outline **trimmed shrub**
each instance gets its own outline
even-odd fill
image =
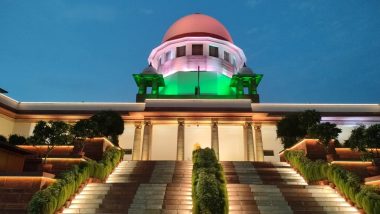
[[[308,183],[327,179],[326,173],[327,171],[328,165],[326,162],[322,161],[319,160],[314,162],[309,159],[305,156],[303,151],[285,151],[285,157],[291,165],[297,169],[303,176]]]
[[[228,213],[228,197],[226,187],[226,183],[222,167],[218,161],[215,154],[214,150],[208,148],[203,149],[198,149],[193,152],[193,171],[192,175],[193,209],[193,213]]]
[[[305,157],[303,151],[286,151],[285,156],[286,160],[295,168],[299,171],[308,182],[312,182],[327,179],[336,186],[339,191],[356,204],[359,208],[363,208],[367,214],[373,214],[380,213],[380,190],[373,187],[362,185],[360,178],[355,174],[339,166],[334,165],[330,165],[323,161],[318,160],[314,162],[309,159]]]
[[[94,161],[90,161],[84,162],[74,166],[71,170],[66,171],[62,173],[57,177],[57,181],[45,189],[39,191],[35,193],[28,205],[28,213],[33,214],[53,214],[57,210],[63,206],[70,197],[76,193],[79,188],[81,184],[91,177],[96,178],[100,180],[104,180],[112,171],[116,167],[117,163],[121,161],[123,157],[123,150],[113,147],[104,152],[102,160],[99,163]]]
[[[6,137],[2,135],[0,135],[0,143],[7,143],[8,142]]]
[[[221,196],[221,192],[219,191],[218,184],[219,183],[216,178],[214,174],[210,173],[209,172],[208,174],[206,170],[201,170],[198,176],[198,180],[197,184],[195,188],[196,192],[196,197],[198,200],[199,210],[203,212],[200,213],[223,213],[223,200]]]
[[[8,143],[14,145],[25,145],[26,143],[26,138],[22,136],[15,134],[11,135],[10,135],[8,139]]]

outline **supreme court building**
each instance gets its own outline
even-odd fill
[[[210,147],[215,150],[220,160],[243,161],[279,161],[279,152],[284,149],[276,135],[276,124],[286,113],[314,109],[322,113],[322,121],[335,123],[343,130],[338,139],[341,143],[350,136],[351,130],[359,124],[380,123],[380,104],[294,104],[260,103],[259,84],[264,76],[249,69],[243,50],[235,45],[229,32],[220,22],[211,17],[201,14],[191,14],[176,21],[167,31],[160,45],[152,50],[148,58],[148,66],[139,73],[133,75],[136,85],[136,102],[127,103],[93,102],[27,102],[17,101],[0,93],[0,135],[20,134],[26,137],[32,134],[34,126],[38,120],[62,120],[70,122],[86,118],[101,110],[114,110],[121,114],[125,122],[125,130],[119,139],[121,148],[133,150],[128,158],[135,160],[191,160],[193,147],[198,144],[202,147]]]

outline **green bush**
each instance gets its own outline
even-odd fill
[[[109,149],[103,154],[102,160],[101,160],[97,163],[95,162],[94,168],[94,172],[92,176],[94,178],[96,178],[100,180],[105,180],[105,179],[122,159],[124,155],[124,154],[123,150],[117,148],[117,147],[113,147]]]
[[[327,179],[326,173],[328,166],[327,162],[319,161],[319,160],[314,162],[309,159],[305,157],[303,151],[285,151],[285,157],[291,165],[297,169],[303,176],[308,183]]]
[[[10,135],[8,139],[8,143],[12,145],[25,145],[26,143],[26,138],[22,136],[15,134],[11,134],[13,135]]]
[[[352,201],[352,202],[357,203],[355,195],[360,191],[361,186],[361,182],[359,177],[353,173],[346,170],[341,167],[333,165],[332,165],[328,168],[327,172],[327,176],[329,181],[335,184],[338,189],[347,197]]]
[[[201,210],[203,214],[204,213],[223,213],[223,200],[221,196],[221,192],[219,191],[218,184],[219,183],[216,178],[214,174],[208,173],[204,170],[203,170],[201,171],[200,171],[198,176],[199,176],[197,184],[195,188],[196,190],[196,197],[199,201],[199,210]]]
[[[193,151],[193,171],[192,175],[193,207],[193,213],[228,213],[228,197],[226,187],[226,182],[224,176],[223,169],[216,157],[214,150],[208,148],[200,149]]]
[[[2,135],[0,135],[0,143],[7,143],[8,142],[6,137]]]
[[[117,163],[121,161],[124,155],[122,150],[113,147],[104,152],[101,162],[90,161],[84,162],[78,165],[75,165],[72,169],[62,173],[57,177],[57,181],[45,189],[35,193],[28,205],[28,213],[33,214],[50,214],[54,213],[57,209],[61,208],[66,202],[79,188],[81,184],[91,177],[96,178],[100,180],[104,180],[112,171],[116,167]]]
[[[305,179],[309,182],[328,179],[332,183],[336,186],[339,191],[356,204],[359,208],[363,208],[367,214],[373,214],[380,213],[380,193],[378,188],[362,185],[360,178],[355,174],[339,166],[333,165],[329,165],[323,161],[316,161],[314,162],[309,159],[305,157],[303,151],[286,151],[284,155],[287,161],[302,174]]]
[[[365,210],[367,214],[375,214],[380,213],[380,200],[379,189],[373,186],[362,186],[362,187],[359,193],[355,196],[358,205]]]

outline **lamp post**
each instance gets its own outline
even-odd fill
[[[195,88],[195,95],[199,97],[200,95],[200,71],[201,73],[200,68],[200,66],[198,66],[196,73],[197,71],[197,86]],[[203,71],[201,72],[205,72],[207,71]]]

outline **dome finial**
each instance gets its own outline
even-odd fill
[[[248,75],[254,75],[254,73],[252,69],[247,66],[245,62],[244,61],[243,67],[240,69],[239,69],[237,73],[239,74]]]
[[[151,61],[148,66],[148,67],[145,68],[142,72],[142,74],[158,74],[157,70],[153,67]]]

